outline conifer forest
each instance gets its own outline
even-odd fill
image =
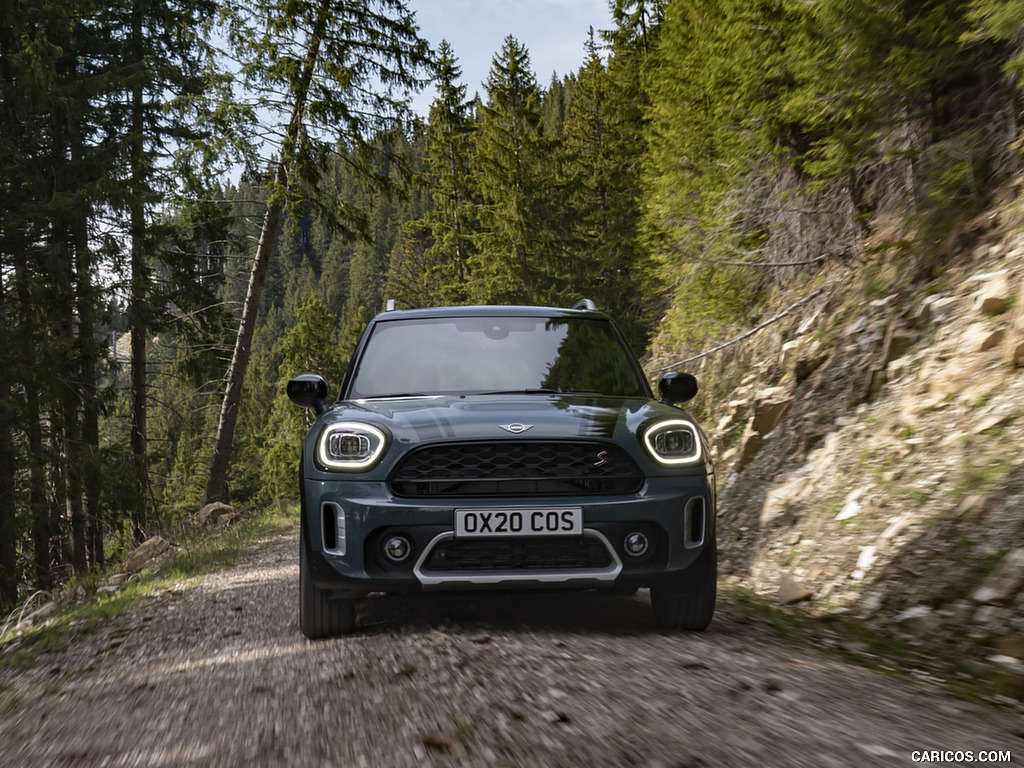
[[[443,40],[425,40],[405,0],[4,0],[0,14],[0,610],[4,614],[33,592],[51,590],[161,531],[172,531],[214,499],[247,509],[296,497],[298,453],[308,416],[288,402],[283,385],[295,374],[315,371],[337,387],[364,324],[392,298],[399,308],[452,304],[572,304],[585,296],[614,318],[641,357],[652,345],[697,352],[754,323],[777,289],[813,282],[816,271],[834,260],[896,260],[915,243],[928,243],[931,261],[909,260],[899,268],[934,272],[956,257],[983,207],[1020,172],[1024,2],[1014,0],[609,0],[609,27],[580,34],[578,69],[545,82],[538,78],[525,45],[506,36],[480,91],[464,82],[458,52]],[[437,91],[428,114],[413,114],[409,97],[430,85]]]

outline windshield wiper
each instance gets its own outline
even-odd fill
[[[559,390],[547,388],[530,388],[526,389],[493,391],[488,391],[473,393],[480,395],[513,395],[517,394],[530,395],[538,394],[547,395],[600,395],[601,393],[594,391],[572,390]]]
[[[409,393],[377,394],[365,396],[359,399],[395,399],[402,398],[425,397],[429,396],[423,393],[411,392]]]

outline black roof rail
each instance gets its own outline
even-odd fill
[[[596,305],[590,298],[585,298],[580,300],[573,305],[572,309],[577,310],[581,310],[596,311]]]

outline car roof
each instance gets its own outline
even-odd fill
[[[603,313],[588,309],[574,309],[536,306],[514,305],[510,306],[498,305],[477,305],[475,306],[454,306],[401,310],[391,310],[379,313],[372,322],[399,320],[440,318],[451,317],[493,317],[497,316],[514,317],[537,317],[541,318],[562,317],[589,317],[596,319],[609,320]]]

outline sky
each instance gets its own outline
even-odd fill
[[[541,87],[546,89],[554,72],[560,77],[578,70],[584,62],[588,29],[593,25],[595,32],[612,27],[608,0],[408,0],[408,7],[415,12],[421,34],[435,49],[443,38],[449,42],[463,74],[462,81],[470,98],[478,92],[485,97],[484,83],[488,76],[493,56],[500,51],[504,39],[510,34],[528,50],[533,70]],[[434,93],[430,88],[414,100],[413,107],[421,115],[427,115]]]

